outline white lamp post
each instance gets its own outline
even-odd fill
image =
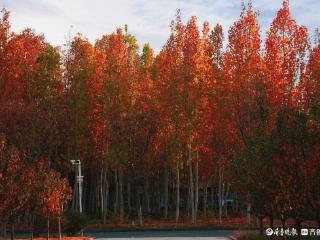
[[[78,184],[78,190],[79,206],[79,212],[82,213],[82,188],[83,176],[81,174],[81,162],[78,158],[78,160],[70,160],[71,163],[77,167],[78,167],[77,175],[76,177],[76,181]],[[83,235],[83,230],[81,230],[81,235]]]
[[[76,175],[76,180],[78,184],[78,188],[79,190],[78,194],[79,202],[79,212],[82,213],[82,188],[83,176],[81,176],[81,161],[79,160],[70,160],[73,165],[77,165],[75,166],[78,167],[77,176]]]

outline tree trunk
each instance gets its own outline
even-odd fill
[[[177,178],[176,181],[177,181],[176,186],[176,195],[177,193],[176,198],[176,223],[180,222],[179,221],[179,217],[180,205],[180,171],[178,163],[177,162],[176,177]]]
[[[72,208],[75,212],[78,208],[78,187],[77,180],[76,182],[78,171],[76,167],[75,169],[75,177],[74,188],[72,198]]]
[[[188,147],[188,158],[189,172],[190,190],[190,199],[191,209],[192,223],[195,223],[195,205],[194,190],[193,173],[192,161],[192,157],[191,146],[189,142]]]
[[[272,228],[273,230],[274,226],[274,219],[272,213],[269,217],[270,224],[270,228]]]
[[[105,207],[104,200],[105,200],[104,197],[105,196],[104,191],[103,184],[104,186],[104,170],[103,168],[101,169],[100,178],[99,184],[100,188],[99,190],[100,194],[100,217],[103,218],[104,214],[104,205]]]
[[[227,199],[229,195],[230,186],[228,185],[226,193],[224,196],[224,199]],[[225,217],[228,217],[228,206],[226,201],[225,203],[225,207],[224,205],[225,209]]]
[[[219,176],[218,189],[219,209],[219,221],[221,225],[222,221],[222,199],[223,201],[222,196],[222,185],[223,181],[221,161],[219,158]]]
[[[251,208],[250,197],[248,193],[247,196],[247,207],[246,212],[247,216],[246,221],[247,225],[250,225],[251,223]]]
[[[93,214],[94,210],[94,202],[95,190],[94,185],[95,187],[94,181],[91,181],[90,186],[89,202],[89,204],[88,209],[91,214]]]
[[[161,197],[160,182],[160,173],[158,170],[157,179],[157,199],[158,211],[160,214],[161,208]]]
[[[60,240],[62,236],[61,233],[61,217],[59,214],[58,221],[58,232],[59,238]]]
[[[195,218],[194,220],[196,223],[197,219],[198,208],[199,196],[199,183],[198,168],[199,170],[198,165],[198,152],[197,155],[197,159],[195,169],[195,208],[194,206],[195,212]]]
[[[118,211],[119,194],[118,178],[118,174],[116,169],[115,174],[115,193],[114,198],[115,196],[114,207],[114,214],[117,215]]]
[[[301,225],[302,221],[300,219],[296,218],[295,220],[296,224],[295,222],[296,226],[298,235],[298,239],[300,240],[301,238]]]
[[[127,201],[128,207],[128,212],[130,216],[131,214],[131,210],[132,212],[131,207],[131,187],[130,178],[128,175],[127,188],[127,199],[128,197]]]
[[[122,224],[124,217],[124,209],[123,192],[123,176],[122,169],[120,169],[119,174],[119,192],[120,208],[120,220]]]
[[[169,179],[168,166],[166,161],[164,171],[164,218],[167,219],[168,213],[168,183],[169,181],[168,177]]]
[[[208,192],[207,193],[208,184],[209,183],[205,184],[205,186],[203,190],[204,193],[202,194],[204,195],[203,200],[203,212],[205,217],[206,217],[207,205],[207,200],[208,196],[207,198]]]
[[[191,197],[190,187],[188,187],[187,190],[187,201],[186,205],[187,215],[189,218],[190,214],[190,210],[191,206],[190,201],[191,203],[190,195]]]
[[[104,225],[106,223],[106,219],[108,212],[108,207],[109,191],[109,181],[108,181],[106,173],[105,174],[105,199],[104,204],[105,204],[104,208],[103,221]]]
[[[264,217],[260,215],[261,216],[258,216],[259,221],[260,235],[261,236],[263,236],[263,219]]]
[[[210,199],[211,203],[211,210],[214,214],[215,212],[215,200],[216,200],[215,196],[214,192],[215,193],[214,183],[215,183],[214,179],[212,179],[211,186],[211,193],[210,191],[211,195],[211,201]]]
[[[47,220],[47,240],[49,240],[50,234],[50,219],[48,215]]]
[[[34,214],[32,211],[31,216],[31,225],[30,223],[31,227],[30,232],[31,236],[31,240],[35,239],[34,238]]]
[[[286,220],[284,214],[281,214],[281,219],[282,227],[284,230],[286,226],[285,221]]]
[[[6,222],[2,222],[1,225],[1,235],[3,238],[7,238],[6,237],[7,228],[6,230],[7,223]]]
[[[317,229],[320,229],[320,217],[319,210],[317,210]],[[319,234],[318,239],[320,240],[320,236]]]
[[[14,223],[11,223],[11,240],[14,240]]]
[[[142,210],[141,203],[139,200],[139,223],[141,228],[143,226],[142,215]],[[140,200],[140,195],[139,198]]]
[[[147,169],[145,172],[145,180],[144,189],[145,201],[146,199],[145,204],[145,209],[147,213],[150,213],[150,205],[149,190],[149,173]]]

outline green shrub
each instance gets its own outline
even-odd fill
[[[69,235],[75,235],[78,233],[87,226],[88,220],[87,216],[83,213],[71,210],[69,210],[65,212],[64,217],[64,225],[65,223],[64,231]]]

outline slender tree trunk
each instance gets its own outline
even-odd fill
[[[168,213],[168,187],[169,181],[168,177],[169,179],[168,166],[166,161],[164,171],[164,218],[167,219]]]
[[[11,240],[14,240],[14,224],[12,221],[11,226]]]
[[[320,229],[320,217],[319,210],[317,210],[317,229]],[[319,234],[318,239],[320,240],[320,236]]]
[[[118,177],[118,174],[116,169],[115,174],[115,193],[114,198],[115,196],[114,209],[114,214],[116,215],[118,213],[118,209],[119,195]]]
[[[128,176],[127,187],[127,197],[128,197],[127,201],[128,205],[128,210],[130,216],[131,214],[131,210],[132,212],[131,207],[131,187],[130,178],[131,180],[130,176]]]
[[[94,210],[94,198],[95,194],[94,181],[91,181],[90,186],[89,202],[89,204],[88,209],[91,214],[93,214]]]
[[[145,194],[145,208],[147,213],[150,213],[150,205],[149,190],[149,173],[148,171],[150,170],[146,170],[145,175],[144,194],[145,192],[144,196]]]
[[[120,208],[120,219],[122,223],[124,216],[124,209],[123,192],[123,176],[122,169],[120,169],[119,176],[119,192]]]
[[[214,179],[212,179],[211,184],[211,193],[210,191],[211,195],[211,210],[214,214],[215,212],[215,200],[216,200],[215,196],[214,192],[215,194],[215,190],[214,183],[215,183]]]
[[[222,172],[221,159],[219,159],[219,178],[218,189],[219,209],[219,221],[221,225],[222,222],[222,189],[223,179]]]
[[[274,219],[272,213],[269,217],[270,223],[270,228],[272,228],[273,230],[274,226]]]
[[[7,223],[6,222],[2,222],[1,225],[1,235],[3,238],[7,238],[6,237],[7,228],[6,230]]]
[[[208,184],[209,183],[205,184],[203,191],[204,192],[203,195],[204,195],[203,200],[203,212],[205,217],[206,217],[207,205],[207,200],[208,196],[207,198],[208,192],[207,193]]]
[[[161,197],[160,182],[160,173],[158,170],[157,179],[157,199],[158,211],[160,214],[161,208]]]
[[[195,206],[194,189],[193,175],[192,164],[192,157],[191,146],[189,142],[188,147],[188,158],[189,172],[190,190],[190,199],[191,207],[192,223],[195,223]]]
[[[142,215],[142,210],[141,203],[139,200],[139,223],[141,228],[143,226]],[[140,200],[140,195],[139,198]]]
[[[102,167],[100,175],[100,180],[99,184],[100,188],[99,191],[100,189],[100,217],[103,218],[104,214],[104,205],[105,207],[104,200],[105,200],[104,197],[105,196],[104,191],[104,187],[103,189],[104,183],[104,170]]]
[[[296,218],[295,221],[296,226],[298,234],[298,239],[300,240],[301,238],[301,225],[302,221],[300,219]]]
[[[31,240],[35,239],[34,238],[34,214],[32,211],[31,216],[31,225],[30,223],[31,227],[30,232],[31,236]]]
[[[263,236],[263,218],[265,218],[261,215],[259,216],[258,217],[259,221],[260,235],[261,236]]]
[[[198,208],[199,196],[199,183],[198,168],[199,170],[198,165],[198,152],[197,155],[197,159],[195,169],[195,208],[194,206],[195,212],[195,218],[194,220],[196,223],[197,219]]]
[[[176,182],[177,180],[176,187],[176,195],[177,193],[176,198],[176,223],[180,222],[179,221],[179,216],[180,212],[179,214],[180,208],[180,171],[178,163],[177,162],[176,173],[176,179],[177,177]]]
[[[50,236],[50,219],[48,215],[47,220],[47,240],[49,240]]]
[[[187,214],[188,218],[190,215],[191,203],[190,205],[191,201],[191,194],[190,187],[188,187],[187,190],[187,201],[186,206]]]
[[[284,214],[281,214],[281,218],[282,228],[285,229],[286,227],[286,221],[285,223],[286,220]],[[286,237],[287,236],[284,236],[284,240]],[[299,237],[299,233],[298,231],[298,235]],[[300,229],[297,230],[300,231]]]
[[[136,202],[138,214],[140,228],[141,227],[143,226],[142,213],[142,209],[141,196],[141,192],[139,187],[136,192]]]
[[[74,183],[74,189],[72,197],[72,208],[74,211],[77,210],[77,203],[78,197],[77,199],[78,194],[77,191],[78,185],[76,180]],[[77,179],[77,167],[75,170],[75,179]]]
[[[228,185],[226,193],[224,196],[224,199],[227,199],[229,195],[230,186]],[[225,203],[225,217],[228,217],[228,206],[226,202]]]
[[[3,225],[4,229],[4,233],[3,237],[6,238],[7,236],[7,222],[4,222],[4,227]]]
[[[59,239],[63,238],[62,237],[61,230],[61,217],[59,214],[58,221],[58,231]]]
[[[88,194],[88,189],[87,185],[88,187],[87,181],[83,181],[82,186],[82,211],[85,212],[86,212],[87,208],[86,209],[86,204],[85,204],[87,200]]]
[[[107,174],[105,172],[105,199],[104,204],[105,204],[104,208],[103,221],[104,225],[106,223],[106,219],[108,212],[108,207],[109,191],[109,182],[107,178]]]
[[[251,224],[251,208],[250,197],[248,193],[247,195],[247,201],[246,199],[247,203],[247,208],[246,210],[247,218],[246,222],[248,226],[249,225]]]

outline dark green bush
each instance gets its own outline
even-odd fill
[[[83,213],[78,212],[78,211],[69,210],[64,213],[64,226],[65,224],[64,231],[69,235],[75,235],[78,233],[87,226],[88,222],[88,220],[87,216]]]

